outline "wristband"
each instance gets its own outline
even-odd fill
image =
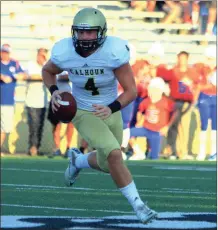
[[[51,94],[51,96],[54,92],[54,91],[58,90],[58,89],[57,85],[51,85],[49,88],[49,90]]]
[[[121,110],[121,103],[118,101],[116,100],[107,106],[111,109],[112,113],[114,113],[120,110]]]

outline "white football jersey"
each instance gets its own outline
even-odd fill
[[[72,93],[76,100],[78,108],[84,110],[90,111],[94,111],[92,104],[108,105],[114,101],[117,97],[117,80],[114,74],[113,70],[129,62],[130,56],[129,49],[127,41],[119,38],[111,36],[108,36],[102,46],[97,49],[93,54],[87,57],[83,57],[78,54],[75,50],[73,43],[72,38],[66,38],[59,41],[55,44],[52,50],[51,57],[51,61],[61,69],[69,72],[69,79],[72,81],[73,85]]]

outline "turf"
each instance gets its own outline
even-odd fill
[[[74,187],[68,188],[64,186],[63,179],[63,175],[67,165],[67,160],[58,157],[54,159],[49,159],[45,157],[9,157],[1,158],[1,201],[2,205],[1,210],[1,215],[18,215],[75,216],[94,217],[109,216],[117,212],[127,214],[132,214],[132,210],[128,203],[116,188],[109,175],[90,170],[83,170],[80,175]],[[173,161],[161,161],[144,161],[126,162],[133,175],[136,184],[143,200],[147,200],[150,206],[159,212],[173,211],[186,212],[216,212],[216,162]]]

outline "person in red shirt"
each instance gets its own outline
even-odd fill
[[[159,66],[156,71],[156,75],[162,78],[169,83],[170,93],[170,98],[174,100],[176,104],[176,108],[178,109],[178,115],[168,132],[167,140],[167,144],[171,147],[172,151],[171,159],[179,158],[177,154],[176,147],[176,141],[178,133],[178,127],[182,117],[187,111],[189,111],[196,102],[199,95],[199,75],[195,68],[191,67],[188,63],[189,57],[189,53],[182,51],[177,56],[177,63],[172,69],[168,69],[164,66]],[[189,104],[188,108],[183,112],[183,107],[185,102],[188,102]]]
[[[134,102],[133,109],[132,118],[130,122],[130,127],[135,127],[137,120],[137,114],[139,105],[146,96],[147,98],[148,93],[147,92],[147,87],[152,77],[150,75],[149,63],[147,61],[143,60],[140,61],[141,64],[138,68],[134,73],[137,89],[137,97]],[[133,69],[134,71],[134,68]]]
[[[196,160],[205,160],[206,156],[206,148],[207,134],[208,122],[210,118],[212,122],[211,139],[211,150],[209,160],[216,160],[216,141],[217,119],[217,88],[216,83],[217,79],[216,74],[216,47],[209,46],[205,52],[205,59],[204,63],[196,63],[194,66],[198,72],[200,76],[200,95],[198,101],[198,106],[200,114],[201,123],[200,142],[200,150]]]
[[[175,103],[170,99],[163,95],[166,89],[165,83],[162,78],[156,77],[151,80],[148,87],[148,97],[141,102],[139,108],[140,113],[144,114],[144,122],[143,127],[137,128],[126,129],[125,132],[128,133],[129,137],[139,137],[137,136],[146,137],[149,141],[151,151],[148,156],[151,159],[158,159],[159,157],[162,136],[166,134],[169,128],[176,116],[175,107],[174,108]],[[145,159],[145,154],[141,151],[137,145],[132,147],[136,154],[131,157],[130,160],[141,160]],[[122,142],[122,146],[128,145],[128,142]]]

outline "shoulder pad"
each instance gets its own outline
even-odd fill
[[[109,66],[113,68],[117,68],[124,64],[128,63],[130,59],[130,49],[127,41],[117,37],[108,36],[106,42],[105,46],[106,45],[109,52]]]
[[[63,69],[63,65],[68,58],[69,54],[68,56],[69,50],[75,49],[74,48],[72,41],[72,38],[65,38],[55,43],[52,49],[51,54],[51,61],[60,68]]]

